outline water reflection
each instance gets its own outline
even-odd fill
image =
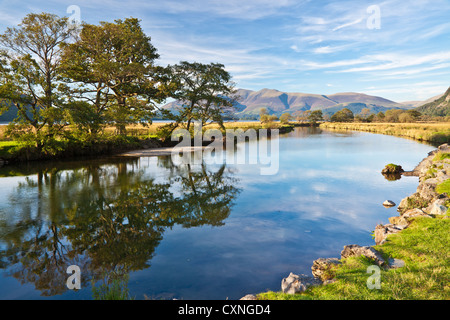
[[[174,165],[169,157],[158,159],[157,167],[167,169],[169,173],[161,183],[139,168],[137,160],[124,160],[108,162],[90,161],[74,169],[66,170],[66,164],[36,168],[37,172],[31,173],[32,168],[17,168],[29,175],[9,192],[7,208],[3,213],[0,207],[0,267],[8,275],[24,283],[33,284],[43,297],[57,295],[66,292],[67,266],[79,265],[82,275],[82,287],[88,286],[89,282],[105,279],[105,275],[116,275],[110,281],[127,276],[130,272],[149,268],[156,249],[162,240],[165,230],[178,224],[186,228],[204,226],[221,226],[229,215],[235,199],[240,190],[235,187],[237,181],[225,166],[209,167],[204,163],[195,167],[188,164]]]
[[[386,180],[391,181],[395,181],[401,179],[402,175],[401,173],[394,173],[384,174],[384,173],[382,174]]]

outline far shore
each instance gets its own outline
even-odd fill
[[[362,123],[348,122],[342,123],[326,122],[321,124],[320,123],[320,128],[328,130],[346,130],[361,131],[381,134],[390,135],[432,143],[436,146],[450,142],[450,122],[433,122],[423,123],[419,122],[411,123]]]
[[[126,136],[115,135],[115,127],[108,127],[104,129],[105,135],[93,142],[78,142],[65,144],[57,154],[39,154],[31,148],[17,149],[19,143],[9,140],[5,135],[6,125],[0,125],[0,157],[1,163],[64,159],[91,156],[95,157],[125,154],[129,156],[133,154],[138,156],[144,154],[154,155],[169,154],[169,150],[176,144],[167,140],[161,140],[158,136],[158,130],[171,121],[158,120],[150,125],[128,125]],[[263,124],[259,121],[228,121],[224,123],[225,129],[240,130],[256,129],[258,133],[260,129],[279,129],[280,134],[291,132],[294,127],[302,127],[317,126],[325,130],[350,130],[392,135],[437,145],[450,142],[450,122],[424,123],[345,123],[323,122],[314,124],[303,122],[292,121],[286,124],[275,122]],[[205,129],[219,129],[218,124],[208,124]]]

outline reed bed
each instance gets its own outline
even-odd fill
[[[342,130],[349,130],[362,131],[374,133],[390,135],[409,138],[421,141],[425,141],[435,143],[445,143],[450,142],[450,122],[428,123],[337,123],[327,122],[320,125],[321,129]]]

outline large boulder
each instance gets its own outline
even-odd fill
[[[431,216],[432,215],[445,215],[447,212],[447,207],[439,203],[439,200],[436,200],[436,201],[432,203],[430,207],[431,207],[429,212]]]
[[[364,256],[374,261],[378,266],[382,266],[386,263],[380,252],[377,251],[377,250],[372,247],[367,246],[351,245],[346,245],[348,246],[344,246],[344,248],[341,253],[341,258],[355,257],[360,256]]]
[[[296,275],[290,272],[290,275],[282,280],[281,287],[282,292],[289,294],[301,293],[307,290],[309,287],[314,286],[320,285],[323,283],[318,279],[305,275]]]

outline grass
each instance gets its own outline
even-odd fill
[[[13,153],[16,148],[20,146],[19,142],[13,141],[0,141],[0,158],[9,158]]]
[[[387,242],[374,248],[381,252],[385,258],[389,257],[405,260],[405,266],[397,269],[381,269],[380,274],[381,289],[369,289],[367,283],[371,274],[367,272],[369,266],[375,263],[364,257],[355,257],[342,259],[342,263],[336,270],[336,281],[330,284],[309,288],[305,293],[292,295],[270,291],[257,295],[258,299],[267,300],[446,300],[450,299],[450,259],[448,245],[450,238],[450,219],[443,217],[437,217],[433,219],[427,218],[416,218],[408,228],[399,233],[390,235]]]
[[[439,151],[440,152],[436,153],[435,157],[433,159],[434,162],[446,160],[444,159],[450,159],[450,153]]]
[[[450,123],[446,122],[438,123],[339,123],[327,122],[320,125],[320,127],[324,129],[345,130],[352,130],[391,135],[408,138],[421,141],[425,141],[435,143],[443,143],[450,142]]]
[[[450,195],[450,179],[448,179],[446,180],[438,185],[437,184],[436,191],[441,194],[444,193],[448,193],[446,194]]]

